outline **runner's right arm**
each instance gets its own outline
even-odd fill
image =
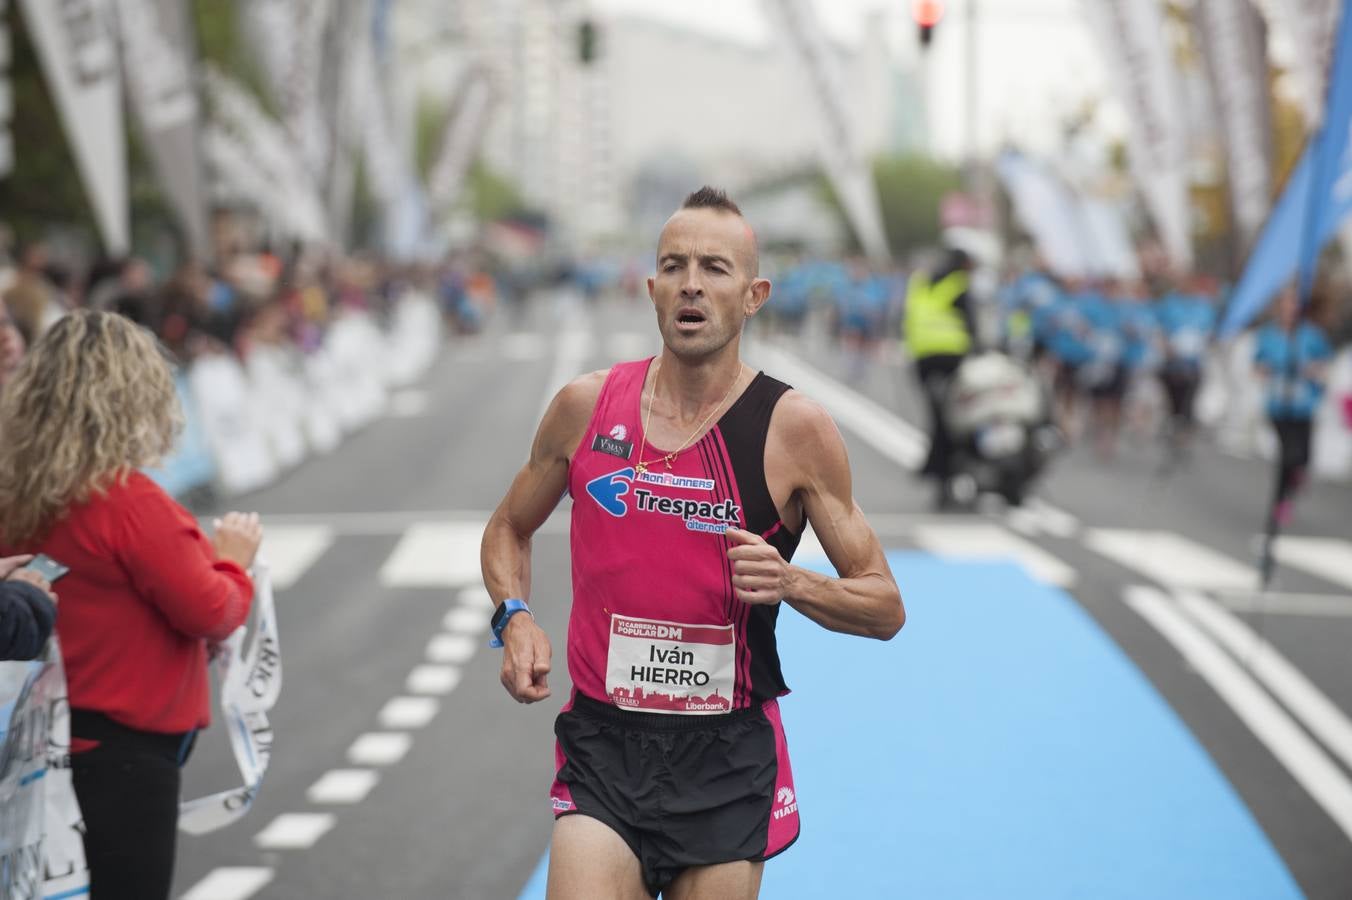
[[[558,392],[544,415],[527,460],[485,528],[481,551],[483,579],[496,607],[509,597],[529,601],[531,582],[530,558],[532,537],[556,507],[567,488],[567,477],[570,457],[581,440],[607,373],[603,371],[583,375]],[[536,702],[549,696],[547,677],[550,670],[551,647],[547,636],[530,615],[514,615],[503,633],[503,661],[501,680],[508,692],[520,703]]]

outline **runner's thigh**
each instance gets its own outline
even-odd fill
[[[554,827],[548,876],[547,900],[650,900],[650,896],[643,883],[639,861],[625,841],[612,829],[598,820],[581,814],[573,814],[557,818]]]
[[[754,900],[758,897],[764,862],[741,861],[691,868],[683,872],[663,895],[666,900]]]

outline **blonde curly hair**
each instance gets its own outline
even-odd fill
[[[147,330],[116,314],[79,310],[61,319],[37,342],[0,397],[0,535],[10,545],[40,539],[70,508],[128,477],[133,470],[158,463],[172,448],[183,421],[172,370],[157,341]]]

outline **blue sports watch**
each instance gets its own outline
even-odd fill
[[[490,642],[490,647],[497,648],[503,647],[502,634],[512,616],[520,612],[524,612],[533,617],[527,605],[523,600],[515,598],[508,598],[496,608],[491,619],[491,628],[493,636]]]

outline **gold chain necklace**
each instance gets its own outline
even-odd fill
[[[646,448],[646,440],[656,388],[656,380],[660,371],[660,360],[653,374],[653,385],[649,395],[648,405],[644,420],[639,459],[636,465],[636,475],[644,475],[650,465],[660,461],[665,462],[666,468],[670,470],[676,457],[686,449],[728,399],[740,380],[742,369],[740,365],[737,373],[726,394],[689,436],[676,450],[650,460],[643,459]]]

